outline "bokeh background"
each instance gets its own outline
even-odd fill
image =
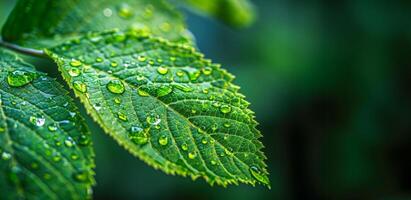
[[[258,19],[254,25],[246,29],[232,29],[215,20],[195,15],[185,10],[189,26],[196,37],[200,49],[215,62],[220,63],[237,77],[236,82],[251,103],[251,109],[255,111],[262,132],[272,185],[272,189],[242,185],[225,188],[208,186],[203,180],[192,181],[178,176],[170,176],[151,168],[122,149],[95,124],[89,118],[97,156],[95,199],[234,199],[238,200],[261,199],[411,199],[411,5],[411,0],[395,1],[352,0],[338,1],[316,0],[301,1],[295,0],[253,0],[259,13]],[[0,0],[0,23],[3,23],[15,2],[11,0]],[[52,62],[33,60],[39,68],[52,76],[59,77]]]

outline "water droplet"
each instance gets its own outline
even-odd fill
[[[114,102],[117,104],[121,104],[121,99],[117,97],[115,99],[114,97]]]
[[[78,143],[83,146],[88,146],[91,142],[91,140],[89,136],[87,135],[81,135],[79,138],[79,139]]]
[[[87,182],[89,177],[88,178],[88,173],[85,171],[79,171],[81,172],[77,172],[73,174],[73,177],[76,181],[81,182]]]
[[[215,160],[211,160],[211,164],[213,165],[217,165],[217,162]]]
[[[194,109],[192,109],[191,112],[192,114],[196,114],[198,112]]]
[[[71,137],[68,137],[64,142],[64,143],[67,147],[71,147],[74,146],[75,143]]]
[[[210,67],[209,67],[202,68],[202,71],[204,75],[210,75],[212,72],[212,68]]]
[[[112,80],[106,85],[108,86],[106,86],[109,91],[115,94],[120,94],[124,93],[125,89],[124,85],[123,84],[120,80]]]
[[[165,135],[164,135],[160,136],[160,138],[158,139],[158,143],[163,146],[167,145],[168,143],[168,137]]]
[[[71,68],[68,72],[70,76],[75,77],[79,76],[81,74],[81,70],[78,68],[73,68],[75,67]]]
[[[180,77],[183,76],[184,76],[185,72],[181,70],[180,70],[176,72],[176,75]]]
[[[103,106],[99,103],[97,103],[93,105],[94,109],[97,111],[99,111],[102,107]]]
[[[147,57],[141,55],[137,57],[138,61],[143,62],[145,62],[147,59]]]
[[[149,125],[155,125],[153,126],[160,124],[161,120],[160,116],[155,114],[153,114],[149,115],[146,119],[147,123],[151,124]]]
[[[165,96],[169,94],[173,91],[172,87],[168,85],[164,85],[160,86],[157,90],[157,96],[160,97]]]
[[[97,57],[96,60],[96,62],[100,63],[103,62],[103,58],[99,57]]]
[[[201,74],[201,72],[199,71],[194,71],[196,72],[189,73],[189,77],[191,81],[194,81],[198,79]]]
[[[10,86],[15,87],[20,87],[29,84],[34,78],[33,74],[31,74],[28,72],[19,70],[15,70],[15,71],[8,73],[7,80],[7,82]]]
[[[113,61],[109,64],[113,67],[117,67],[118,65],[119,64],[115,61]]]
[[[81,81],[74,81],[73,83],[73,87],[78,91],[82,93],[85,93],[87,90],[87,85]]]
[[[131,129],[130,139],[135,143],[140,145],[145,144],[148,142],[148,136],[147,132],[143,129],[137,126],[132,126]]]
[[[122,112],[118,112],[117,114],[119,119],[123,121],[127,121],[128,120],[127,116],[123,113]]]
[[[43,117],[37,117],[31,116],[29,119],[30,122],[35,125],[39,127],[43,126],[45,123],[45,118]]]
[[[70,63],[71,66],[74,67],[78,67],[82,65],[82,62],[77,60],[72,60]]]
[[[259,168],[255,166],[251,166],[249,170],[253,177],[258,181],[264,184],[269,185],[269,180],[267,175],[262,172]]]
[[[225,114],[231,112],[232,109],[231,106],[227,105],[223,105],[220,107],[220,111]]]
[[[205,138],[203,138],[201,142],[203,143],[201,144],[207,144],[208,142],[209,141]]]
[[[172,83],[172,86],[182,91],[186,92],[190,92],[194,90],[194,89],[188,86],[186,86],[182,84],[176,83]]]
[[[187,151],[188,149],[188,145],[185,143],[184,142],[181,146],[181,148],[182,150]]]
[[[103,11],[103,15],[107,17],[111,17],[112,15],[112,10],[109,8],[105,8]]]
[[[57,155],[55,156],[51,159],[55,162],[57,162],[61,161],[62,158],[60,158],[62,157]]]
[[[161,66],[157,68],[157,72],[162,75],[164,75],[168,73],[168,68],[164,66]]]
[[[191,159],[195,159],[197,155],[196,152],[191,152],[188,154],[188,158]]]
[[[224,127],[228,128],[232,126],[231,125],[230,123],[224,123]]]
[[[10,153],[4,151],[1,156],[2,159],[6,161],[11,159],[11,157],[12,157]]]
[[[209,92],[209,90],[205,88],[206,89],[204,89],[201,91],[205,94],[208,94]]]
[[[143,97],[147,97],[151,95],[150,94],[142,88],[140,87],[139,87],[137,92],[138,92],[139,95]]]
[[[128,19],[132,17],[133,15],[133,11],[129,5],[125,3],[124,3],[120,5],[118,9],[118,14],[121,18]]]
[[[52,132],[56,131],[58,129],[57,125],[53,123],[54,124],[52,124],[48,126],[48,130]]]
[[[76,160],[80,157],[76,154],[74,153],[70,155],[70,157],[72,160]]]

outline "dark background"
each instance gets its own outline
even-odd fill
[[[91,126],[97,157],[95,199],[237,199],[368,199],[411,199],[411,20],[411,0],[397,1],[354,0],[340,1],[318,0],[253,0],[260,14],[257,22],[248,29],[234,30],[214,20],[186,13],[189,27],[197,38],[198,46],[205,54],[237,76],[236,82],[251,103],[251,109],[255,111],[262,132],[272,185],[271,191],[260,186],[254,188],[250,186],[210,187],[202,180],[193,181],[177,176],[169,176],[148,166],[122,149],[93,122]],[[0,23],[4,22],[14,3],[9,0],[0,0]],[[53,76],[59,77],[52,63],[42,60],[36,60],[37,66]]]

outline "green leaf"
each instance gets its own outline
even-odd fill
[[[87,0],[25,0],[20,0],[12,12],[3,29],[3,38],[7,41],[21,44],[28,47],[41,48],[53,46],[62,42],[70,38],[80,36],[91,31],[102,31],[115,29],[126,30],[130,29],[139,30],[145,33],[149,33],[175,41],[187,42],[192,39],[189,33],[186,29],[183,18],[173,7],[161,0],[101,0],[97,1]]]
[[[61,85],[44,74],[36,71],[33,67],[25,63],[14,55],[0,49],[0,186],[0,199],[85,199],[90,197],[91,187],[94,182],[92,169],[95,165],[93,160],[94,154],[91,145],[89,131],[71,99]]]
[[[234,27],[238,27],[238,28],[250,26],[254,22],[256,13],[255,9],[253,5],[250,1],[246,0],[181,0],[188,6],[194,9],[199,11],[204,14],[217,18],[221,20],[225,23]]]
[[[208,60],[188,45],[171,43],[163,39],[149,37],[130,32],[110,32],[99,34],[104,40],[94,41],[86,37],[76,41],[72,41],[45,51],[49,56],[56,61],[64,78],[84,104],[88,112],[100,125],[103,129],[129,151],[149,164],[170,174],[188,175],[193,178],[202,177],[212,184],[216,183],[222,185],[239,182],[253,184],[257,182],[270,186],[264,161],[265,157],[261,151],[263,144],[257,140],[261,135],[257,129],[253,114],[248,108],[249,103],[244,100],[244,96],[237,92],[238,86],[232,85],[233,76]]]

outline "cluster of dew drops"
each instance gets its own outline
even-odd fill
[[[68,162],[79,160],[81,155],[77,152],[75,152],[75,147],[78,145],[85,147],[89,146],[91,143],[91,139],[89,135],[83,134],[74,139],[73,137],[64,135],[65,139],[61,139],[63,130],[61,127],[71,123],[75,126],[75,122],[71,120],[76,116],[76,112],[69,111],[70,119],[63,120],[58,122],[47,123],[46,117],[41,114],[31,116],[27,119],[33,127],[41,129],[50,133],[43,137],[47,140],[54,140],[54,146],[58,148],[63,145],[73,150],[73,152],[67,157],[72,160]],[[19,88],[29,84],[34,80],[40,76],[36,73],[17,69],[9,72],[6,78],[8,85],[14,88]],[[63,162],[63,158],[62,155],[55,151],[51,150],[49,144],[44,144],[44,147],[46,156],[50,157],[53,162],[58,163]],[[85,170],[78,170],[71,175],[76,181],[83,182],[89,181],[89,173]],[[12,154],[5,150],[0,150],[0,158],[4,161],[8,161],[12,159]],[[28,104],[25,100],[19,103],[12,101],[11,104],[15,106],[24,106]],[[30,163],[30,168],[34,170],[39,169],[40,165],[36,162]],[[12,167],[12,173],[18,173],[21,171],[17,165]],[[49,172],[42,175],[44,179],[50,179],[53,177]],[[52,99],[55,95],[47,94],[47,99]],[[62,106],[67,108],[70,104],[66,101]],[[0,133],[6,132],[5,128],[0,127]],[[43,80],[48,80],[44,77],[39,77]],[[13,128],[17,128],[17,124],[15,124]]]
[[[8,75],[7,79],[10,86],[19,87],[26,85],[33,81],[34,77],[31,73],[19,70],[15,70]],[[138,126],[132,126],[130,129],[130,139],[135,143],[141,145],[148,143],[149,139],[149,128],[144,129]],[[186,92],[191,92],[193,89],[182,84],[174,83],[170,85],[163,85],[157,89],[157,97],[165,96],[173,92],[173,88]],[[106,86],[107,90],[114,94],[123,94],[126,90],[122,81],[118,80],[110,80]],[[251,174],[257,180],[268,185],[268,179],[264,173],[256,166],[251,166],[249,169]],[[84,64],[78,60],[73,60],[69,63],[71,67],[68,73],[71,77],[76,77],[81,75],[80,67]],[[122,4],[118,8],[118,14],[121,18],[128,19],[132,18],[134,14],[128,4]],[[207,76],[212,74],[213,70],[211,67],[205,67],[200,70],[187,74],[191,81],[195,81],[202,74]],[[159,115],[152,114],[147,116],[146,120],[148,124],[158,129],[161,119]],[[46,122],[45,118],[41,116],[32,116],[29,120],[32,124],[38,127],[44,126]],[[74,89],[82,93],[87,93],[87,85],[81,81],[77,80],[72,82]],[[230,113],[232,109],[231,105],[222,104],[217,102],[212,105],[218,108],[224,114]],[[189,144],[183,143],[180,148],[188,153],[187,155],[189,159],[196,159],[198,154],[194,151],[189,151]],[[88,181],[88,176],[86,171],[81,171],[73,174],[73,178],[78,181]],[[81,135],[78,144],[85,146],[90,145],[90,138],[86,135]],[[158,140],[158,144],[165,146],[169,144],[169,139],[167,135],[161,135]],[[170,73],[168,67],[164,66],[159,66],[156,71],[161,75],[166,75]],[[77,143],[70,136],[63,142],[66,147],[73,147]],[[147,5],[143,17],[150,18],[153,13],[153,6]],[[138,87],[137,94],[143,97],[149,97],[150,93]],[[171,25],[165,22],[160,25],[160,30],[166,32],[170,30]],[[103,11],[103,16],[110,17],[114,14],[111,8],[105,8]],[[0,156],[4,160],[8,160],[12,157],[10,153],[3,151]],[[47,125],[48,130],[53,132],[58,130],[58,124]],[[204,138],[200,141],[204,145],[211,143],[215,143],[213,139]],[[116,114],[120,120],[124,121],[128,120],[127,116],[120,112]],[[144,62],[149,59],[144,56],[138,56],[137,61]],[[186,71],[180,70],[175,73],[180,77],[186,75]],[[62,158],[58,155],[55,155],[52,161],[59,162]],[[102,104],[96,104],[92,106],[98,111],[102,108]],[[69,157],[74,160],[80,159],[78,155],[74,153]],[[218,161],[213,159],[209,162],[213,165],[218,165]],[[225,155],[234,155],[231,151],[225,149]],[[119,64],[113,61],[110,67],[117,67]],[[202,89],[203,94],[209,94],[209,89]],[[103,58],[98,57],[95,62],[103,62]],[[138,81],[147,78],[143,76],[137,76]],[[56,146],[64,145],[60,141],[56,141]],[[122,101],[118,98],[114,98],[116,104]],[[51,178],[50,174],[45,174],[43,178]],[[38,163],[33,163],[32,166],[34,168],[38,167]],[[223,125],[228,128],[232,124],[226,123]],[[60,123],[70,123],[67,119]],[[210,100],[214,100],[214,96],[210,96]],[[212,130],[216,130],[216,125],[214,125]],[[175,60],[175,57],[171,57],[170,60]],[[193,115],[197,110],[192,110]],[[226,135],[223,139],[227,139]],[[224,156],[223,152],[220,156]]]

